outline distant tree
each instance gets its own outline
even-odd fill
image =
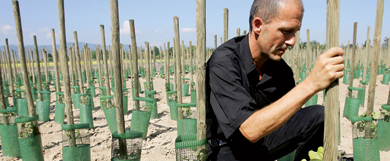
[[[382,45],[383,48],[387,48],[388,46],[389,41],[389,37],[385,37],[384,42]]]
[[[154,46],[153,50],[154,52],[154,56],[156,56],[156,59],[158,55],[160,58],[160,52],[158,48],[159,47]]]
[[[48,62],[53,62],[53,58],[51,53],[48,53]]]

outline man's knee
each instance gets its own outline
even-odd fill
[[[318,124],[323,124],[324,122],[324,106],[320,105],[311,105],[313,106],[309,106],[302,109],[304,113],[304,115],[311,116],[307,119],[310,119],[311,122],[316,122]]]

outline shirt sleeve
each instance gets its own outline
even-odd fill
[[[210,103],[213,110],[216,116],[218,123],[222,130],[226,138],[229,138],[239,127],[244,121],[258,109],[255,100],[251,96],[245,89],[242,83],[241,73],[238,67],[234,65],[231,61],[224,61],[213,65],[209,70],[210,99]]]

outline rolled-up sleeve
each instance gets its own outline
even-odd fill
[[[210,103],[213,110],[216,116],[218,123],[222,130],[226,138],[229,138],[239,127],[244,121],[258,109],[255,100],[251,96],[249,92],[244,88],[240,70],[237,66],[237,64],[233,64],[232,61],[223,61],[216,64],[209,68],[209,84],[211,89],[210,96]]]

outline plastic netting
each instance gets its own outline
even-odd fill
[[[141,132],[129,131],[125,131],[127,132],[122,134],[114,133],[113,132],[111,151],[112,160],[118,160],[135,161],[140,160],[141,156],[142,148],[142,134]],[[121,156],[120,153],[119,140],[123,138],[126,142],[126,156]]]
[[[175,143],[176,160],[179,161],[202,161],[206,160],[207,156],[207,152],[205,146],[205,145],[207,141],[206,139],[201,140],[197,140],[197,135],[195,134],[188,134],[184,135],[181,135],[176,138]]]

